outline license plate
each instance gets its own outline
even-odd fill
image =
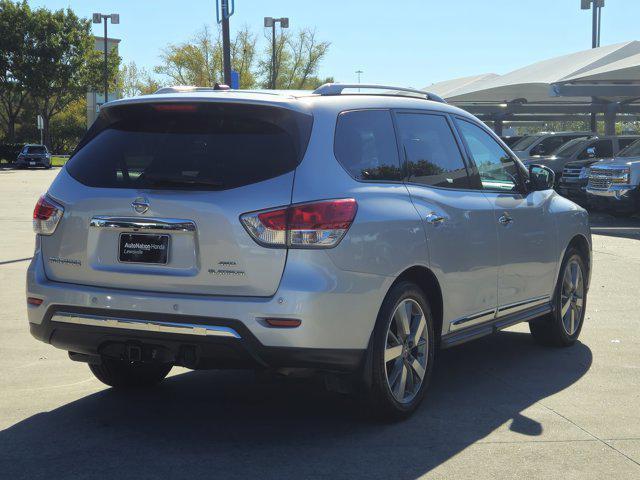
[[[30,161],[29,164],[31,166],[35,166],[36,164],[36,162],[32,161]]]
[[[121,233],[119,239],[119,261],[129,263],[166,264],[168,259],[169,241],[171,236],[167,235],[147,234],[139,234]]]

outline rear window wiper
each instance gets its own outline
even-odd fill
[[[147,182],[155,186],[195,186],[220,187],[224,185],[222,182],[212,179],[180,176],[171,176],[156,174],[145,174],[138,179],[143,182]]]

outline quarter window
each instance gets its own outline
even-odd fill
[[[469,189],[469,180],[463,159],[450,127],[445,117],[440,115],[426,114],[400,113],[397,117],[398,128],[402,147],[407,161],[408,177],[410,182],[432,186]]]
[[[395,181],[403,179],[403,173],[400,165],[394,129],[390,111],[385,110],[362,110],[342,113],[339,117],[336,128],[334,151],[337,159],[348,172],[355,178],[359,180],[388,180]]]
[[[516,180],[518,176],[518,169],[515,163],[507,152],[486,132],[481,128],[465,120],[456,120],[458,126],[462,135],[466,142],[471,156],[478,169],[483,189],[491,190],[512,191],[516,190]]]

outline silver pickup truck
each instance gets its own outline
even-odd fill
[[[589,204],[594,207],[603,209],[615,214],[631,214],[640,212],[640,142],[635,142],[614,158],[602,160],[592,165],[589,171],[589,179],[586,190]]]

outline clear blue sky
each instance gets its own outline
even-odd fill
[[[292,28],[315,27],[320,38],[332,44],[320,72],[320,76],[334,76],[337,81],[356,81],[355,70],[363,70],[363,82],[401,84],[420,88],[441,80],[489,72],[504,73],[535,61],[591,47],[591,13],[579,9],[580,0],[310,0],[236,0],[236,13],[231,19],[231,30],[247,24],[262,38],[264,16],[289,16]],[[206,24],[215,24],[214,0],[29,0],[32,6],[45,6],[51,9],[70,7],[79,15],[88,16],[93,12],[120,13],[121,25],[110,26],[109,36],[122,39],[120,53],[125,62],[131,61],[150,69],[157,64],[160,51],[166,44],[185,41]],[[607,0],[603,12],[601,45],[640,39],[640,0]],[[102,36],[102,27],[95,26],[94,33]]]

